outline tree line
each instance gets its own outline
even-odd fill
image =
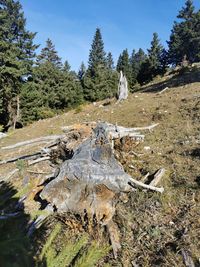
[[[49,38],[46,42],[46,46],[42,48],[39,55],[35,54],[38,47],[34,42],[36,34],[31,32],[26,29],[26,20],[20,2],[13,0],[0,0],[0,125],[3,125],[5,130],[11,127],[21,127],[32,121],[50,117],[57,113],[77,106],[86,101],[95,101],[115,96],[117,92],[119,73],[122,69],[127,78],[130,90],[134,91],[139,85],[144,84],[152,80],[155,76],[164,74],[169,67],[179,65],[186,60],[190,63],[200,62],[200,10],[196,11],[192,0],[187,0],[184,7],[180,11],[177,17],[178,21],[174,22],[169,41],[167,41],[168,49],[164,48],[160,41],[157,33],[154,32],[150,48],[145,52],[141,48],[137,51],[133,50],[130,56],[127,49],[122,51],[115,67],[111,52],[106,53],[100,29],[97,28],[92,42],[87,66],[82,62],[79,70],[77,73],[71,70],[70,65],[67,61],[63,63],[56,50],[54,45]]]

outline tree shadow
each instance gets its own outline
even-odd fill
[[[32,242],[32,241],[27,235],[27,231],[29,224],[30,220],[30,216],[25,213],[23,204],[19,203],[19,199],[16,194],[17,190],[9,183],[1,181],[0,184],[0,266],[7,267],[23,267],[40,266],[40,263],[36,262],[36,258],[35,256],[34,249],[36,245],[36,241]],[[41,266],[46,266],[45,261]]]
[[[156,84],[151,85],[147,85],[142,91],[142,92],[146,92],[153,93],[161,91],[167,87],[169,88],[183,86],[192,83],[196,82],[200,82],[200,68],[196,67],[190,68],[192,67],[185,67],[175,72],[175,74],[169,79]]]

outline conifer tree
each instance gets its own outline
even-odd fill
[[[58,68],[62,68],[61,58],[58,55],[56,49],[55,51],[55,47],[50,39],[48,38],[46,42],[46,46],[42,49],[40,54],[37,58],[37,62],[38,64],[47,63],[47,62],[52,64],[56,67]]]
[[[126,48],[119,57],[117,64],[117,70],[118,72],[122,71],[125,75],[129,84],[131,81],[131,68],[129,56],[128,51]]]
[[[164,48],[163,47],[160,43],[160,41],[157,33],[153,33],[153,39],[151,43],[151,47],[148,51],[148,57],[151,69],[151,73],[152,77],[156,76],[156,75],[161,73],[162,68],[161,63],[162,56]]]
[[[91,77],[95,76],[95,72],[97,68],[101,67],[102,68],[106,67],[106,54],[104,50],[104,45],[100,29],[98,28],[97,28],[94,36],[91,48],[89,55],[88,65],[88,69],[90,73]]]
[[[101,33],[99,28],[97,28],[94,36],[89,55],[88,68],[83,78],[82,82],[83,86],[84,98],[89,101],[93,101],[100,100],[105,98],[115,96],[117,89],[117,73],[113,70],[108,68],[108,58],[106,58],[106,54],[104,50],[104,45]],[[109,57],[110,59],[110,54]]]
[[[62,67],[61,60],[56,51],[54,45],[50,42],[48,42],[46,47],[42,49],[40,54],[37,59],[37,64],[34,68],[33,74],[29,83],[25,84],[24,88],[22,92],[22,119],[25,124],[30,122],[34,120],[51,117],[59,110],[73,107],[81,103],[83,99],[83,94],[81,85],[73,71],[70,71],[70,67],[67,61]],[[30,100],[32,100],[33,108],[29,109],[31,105]],[[50,47],[52,49],[45,49]],[[48,45],[51,43],[51,46]]]
[[[130,64],[131,72],[130,79],[130,83],[129,85],[131,89],[133,88],[137,81],[137,71],[136,64],[137,66],[136,59],[136,54],[135,50],[133,50],[130,58]]]
[[[78,73],[78,77],[80,81],[82,81],[84,76],[86,72],[86,67],[84,63],[85,62],[82,62],[79,69]]]
[[[26,30],[26,20],[25,20],[21,5],[18,1],[10,0],[1,0],[0,3],[0,93],[0,124],[7,126],[5,127],[14,126],[14,128],[16,124],[20,119],[20,94],[24,79],[30,75],[35,54],[34,50],[38,47],[32,43],[36,34]]]
[[[67,60],[64,62],[63,69],[64,72],[69,72],[71,68],[71,67],[68,61]]]
[[[114,64],[113,57],[110,51],[107,55],[106,60],[107,64],[107,68],[110,70],[113,70],[114,68]]]
[[[180,11],[177,17],[179,20],[179,22],[175,22],[171,33],[169,43],[168,41],[169,49],[168,56],[170,64],[177,65],[182,63],[183,59],[186,59],[190,63],[196,62],[200,60],[199,55],[200,51],[199,32],[199,26],[200,22],[199,11],[195,13],[195,8],[192,0],[187,0],[184,7]]]
[[[162,64],[164,63],[164,57],[163,59],[164,54],[164,50],[165,51],[163,47],[160,43],[157,33],[154,33],[153,36],[150,49],[148,49],[148,56],[147,58],[142,64],[137,78],[139,83],[145,83],[151,81],[156,75],[163,74],[163,70],[165,69]]]

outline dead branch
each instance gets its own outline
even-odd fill
[[[158,170],[155,174],[153,179],[150,184],[150,186],[157,186],[157,185],[161,180],[166,171],[164,168],[162,168]]]
[[[48,172],[37,171],[31,170],[27,170],[28,173],[38,174],[42,174],[49,175],[52,173]]]
[[[165,87],[165,88],[158,93],[158,94],[162,94],[164,92],[169,89],[169,87]]]
[[[141,182],[146,183],[146,181],[147,181],[150,174],[149,171],[141,180]]]
[[[28,166],[29,166],[39,163],[43,161],[50,160],[50,157],[48,156],[40,158],[39,158],[35,160],[28,162]]]
[[[42,155],[41,152],[37,152],[32,154],[19,156],[18,157],[12,158],[6,160],[0,161],[0,165],[4,164],[11,163],[15,162],[19,160],[29,160],[36,159]]]
[[[150,185],[145,184],[140,181],[138,181],[132,178],[130,178],[130,182],[129,184],[133,187],[134,187],[133,184],[140,187],[154,191],[156,191],[162,193],[163,193],[164,189],[165,188],[160,187],[162,188],[160,188]]]
[[[65,137],[62,135],[52,135],[50,136],[46,136],[34,139],[21,142],[17,143],[16,144],[0,148],[3,150],[6,150],[13,149],[24,146],[31,145],[37,143],[49,142],[50,140],[54,140],[59,139]]]

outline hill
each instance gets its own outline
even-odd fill
[[[112,99],[82,106],[76,109],[50,119],[42,120],[32,124],[24,128],[9,132],[7,137],[0,141],[1,147],[46,135],[61,134],[63,126],[92,121],[104,121],[128,127],[146,126],[155,123],[160,123],[153,131],[146,135],[145,140],[136,146],[132,155],[120,151],[118,157],[127,172],[140,181],[148,173],[153,174],[158,169],[163,167],[168,171],[161,182],[165,189],[164,194],[160,196],[156,193],[138,191],[130,195],[125,206],[120,199],[115,220],[120,228],[122,249],[121,256],[116,260],[112,259],[112,254],[106,260],[113,266],[184,266],[184,254],[198,266],[200,257],[200,231],[199,227],[200,209],[200,196],[199,192],[200,186],[200,151],[199,147],[200,141],[200,68],[197,66],[166,75],[141,89],[143,90],[131,94],[127,100],[117,104],[116,100]],[[30,167],[27,171],[22,162],[17,162],[21,170],[16,176],[10,177],[10,181],[20,191],[24,188],[25,177],[30,176],[34,177]],[[10,151],[0,150],[0,156],[1,160],[35,151],[40,145]],[[6,177],[9,172],[15,168],[14,163],[0,166],[1,177]],[[35,172],[49,172],[42,163]],[[32,206],[26,208],[26,213],[31,213]]]

